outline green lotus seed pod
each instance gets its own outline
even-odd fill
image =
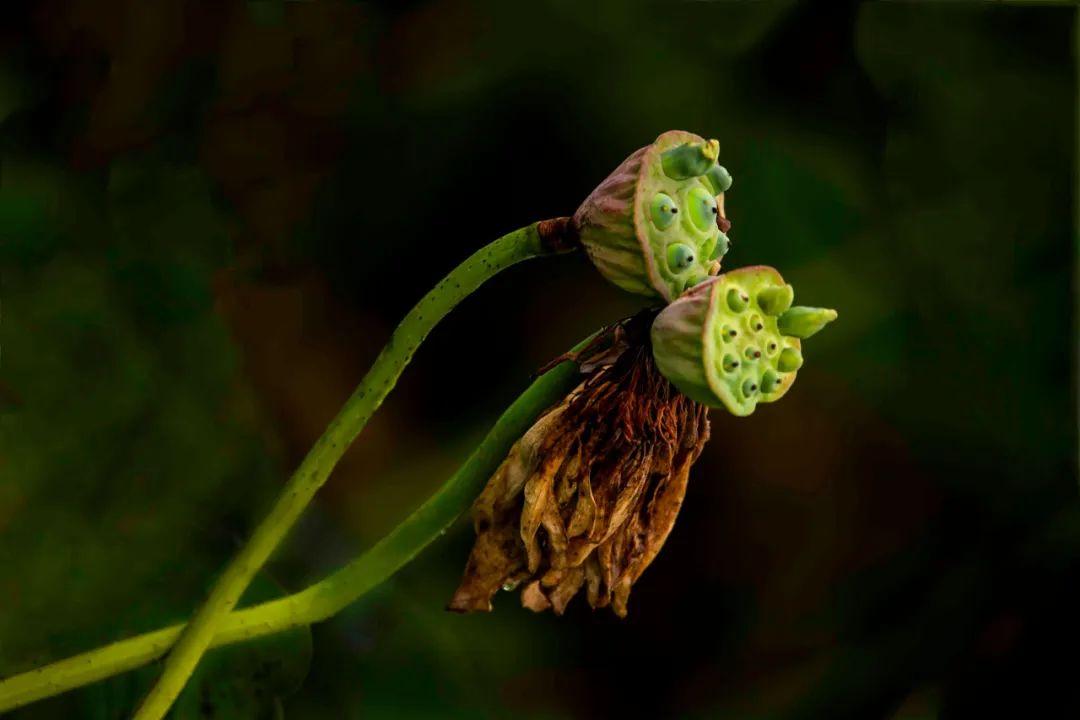
[[[687,132],[671,131],[659,136],[654,143],[633,153],[595,189],[576,211],[573,220],[583,246],[595,266],[609,280],[625,290],[670,301],[719,271],[719,262],[727,251],[729,242],[720,225],[727,227],[721,196],[719,203],[712,182],[703,174],[715,164],[718,143]],[[683,251],[672,250],[678,243],[690,249],[692,260],[687,263]],[[676,253],[683,262],[671,262]]]
[[[767,288],[759,293],[756,299],[758,304],[762,311],[769,315],[778,315],[790,308],[794,298],[794,293],[791,285],[787,284],[778,288]]]
[[[764,314],[755,311],[755,301],[759,306],[762,295],[782,299],[792,291],[775,269],[763,265],[731,271],[713,278],[689,290],[659,313],[651,329],[653,354],[659,370],[684,394],[699,402],[714,407],[723,407],[736,416],[750,415],[759,403],[773,402],[781,398],[791,386],[802,363],[801,340],[782,333],[778,323],[784,315]],[[742,303],[744,297],[754,301]]]
[[[719,151],[719,144],[716,139],[706,141],[690,141],[664,151],[661,156],[661,165],[665,174],[673,180],[684,180],[705,175],[717,159]]]
[[[803,339],[808,338],[820,331],[825,325],[837,318],[837,311],[830,309],[799,306],[790,308],[782,313],[778,319],[778,326],[782,334]]]
[[[731,186],[733,181],[726,168],[717,164],[713,164],[706,173],[706,178],[710,184],[714,194],[718,195],[727,191]]]

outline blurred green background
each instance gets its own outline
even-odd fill
[[[415,300],[473,249],[526,222],[567,214],[628,153],[675,127],[718,138],[736,184],[726,199],[734,243],[725,265],[775,264],[796,287],[800,302],[838,307],[841,319],[808,346],[807,369],[785,401],[741,420],[714,411],[712,436],[668,545],[636,587],[625,622],[576,601],[563,619],[530,613],[502,594],[491,616],[459,617],[443,612],[472,542],[465,521],[371,596],[330,622],[253,647],[214,653],[177,717],[520,718],[592,717],[861,718],[1077,717],[1080,711],[1075,655],[1080,644],[1080,515],[1077,505],[1074,252],[1076,87],[1073,8],[1001,4],[583,3],[566,0],[318,3],[58,0],[11,7],[0,34],[0,676],[187,616]],[[493,280],[438,328],[248,598],[298,589],[344,563],[391,528],[449,475],[538,367],[590,331],[641,306],[603,281],[580,255],[527,263]],[[16,711],[14,718],[126,717],[156,667]]]

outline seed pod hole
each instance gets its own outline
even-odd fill
[[[759,349],[753,346],[748,346],[744,352],[745,358],[751,361],[756,360],[760,358],[762,353]]]
[[[739,365],[739,361],[731,354],[725,354],[722,366],[725,372],[733,372]]]
[[[765,327],[762,317],[758,313],[753,313],[748,316],[746,322],[748,329],[752,332],[758,332],[764,329]]]
[[[758,387],[756,381],[752,379],[746,379],[741,386],[742,393],[744,397],[749,398],[756,394]]]

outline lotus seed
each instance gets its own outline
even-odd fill
[[[710,232],[716,229],[716,217],[717,209],[715,197],[700,185],[691,190],[687,195],[688,209],[693,225],[702,232]]]
[[[736,288],[730,288],[727,293],[727,302],[730,309],[734,312],[741,312],[746,309],[748,297]]]
[[[723,232],[719,232],[715,241],[715,244],[710,255],[710,260],[719,260],[728,252],[730,245],[729,239]]]
[[[767,370],[762,377],[761,386],[762,392],[766,394],[773,392],[778,383],[778,376],[771,370]]]
[[[787,310],[791,306],[794,296],[792,285],[786,284],[782,286],[766,288],[759,293],[757,297],[757,302],[762,311],[769,315],[777,315]]]
[[[783,372],[792,372],[798,370],[801,366],[803,362],[801,354],[798,350],[789,347],[784,349],[780,354],[777,364],[779,370]]]
[[[695,257],[694,252],[689,246],[682,243],[675,243],[669,247],[667,256],[670,269],[675,272],[682,272],[691,266],[694,262]]]
[[[661,192],[655,195],[650,206],[650,215],[652,222],[658,229],[663,230],[670,226],[677,211],[674,201],[669,195]]]
[[[715,164],[706,172],[706,177],[712,187],[714,192],[718,195],[727,191],[732,186],[732,179],[725,167]]]

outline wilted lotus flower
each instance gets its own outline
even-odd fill
[[[589,604],[595,608],[610,605],[618,615],[625,616],[630,588],[655,557],[671,529],[684,496],[690,468],[710,435],[706,408],[678,392],[657,370],[648,345],[648,325],[655,313],[649,311],[613,328],[576,357],[586,378],[561,404],[548,411],[515,445],[472,507],[477,538],[460,585],[448,608],[457,611],[489,611],[494,593],[523,584],[522,603],[536,612],[550,608],[560,615],[572,597],[584,586]]]
[[[627,291],[657,297],[669,302],[686,290],[719,271],[720,261],[730,245],[726,233],[731,227],[724,214],[724,194],[733,183],[726,169],[717,164],[719,143],[687,132],[671,131],[661,134],[654,143],[631,154],[587,197],[572,218],[581,242],[597,269],[609,280]]]
[[[663,310],[645,312],[608,330],[574,358],[587,378],[560,404],[550,410],[516,443],[472,507],[477,538],[460,585],[448,608],[457,611],[489,611],[494,593],[522,585],[522,604],[536,611],[552,608],[559,615],[584,585],[591,607],[609,606],[624,617],[631,587],[656,556],[672,527],[685,493],[689,472],[710,434],[706,406],[723,407],[738,416],[749,415],[759,402],[773,402],[788,391],[802,362],[800,339],[811,336],[836,317],[836,311],[792,306],[793,290],[772,267],[752,267],[733,271],[699,284]]]

